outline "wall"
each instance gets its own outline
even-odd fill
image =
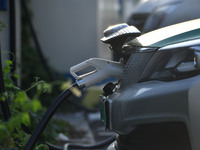
[[[97,28],[96,18],[97,2],[94,0],[41,0],[31,0],[30,7],[33,13],[33,24],[36,30],[39,41],[44,54],[49,64],[58,71],[64,73],[68,72],[70,67],[87,59],[91,57],[97,57],[97,39],[96,26]]]

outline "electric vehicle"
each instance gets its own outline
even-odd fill
[[[200,19],[194,20],[162,28],[145,34],[124,43],[121,49],[113,50],[121,56],[124,67],[121,78],[118,82],[108,86],[106,89],[110,89],[105,96],[102,96],[101,101],[102,102],[101,117],[106,129],[115,131],[118,135],[115,141],[108,148],[108,150],[200,150],[200,113],[199,109],[200,105],[200,25]],[[103,39],[104,42],[110,43]]]
[[[200,146],[199,140],[200,138],[200,123],[199,119],[200,115],[199,106],[200,72],[200,19],[190,21],[170,26],[147,33],[140,36],[140,31],[133,27],[126,24],[122,24],[111,26],[104,31],[104,36],[101,40],[105,43],[109,44],[112,51],[118,54],[121,58],[119,62],[114,62],[96,59],[91,59],[71,68],[71,73],[76,78],[79,86],[87,87],[93,85],[98,82],[112,76],[118,79],[116,82],[106,84],[104,88],[104,95],[101,96],[101,118],[105,125],[105,129],[114,131],[118,134],[115,141],[108,147],[108,150],[199,150]],[[97,67],[97,69],[88,73],[78,76],[73,73],[77,72],[89,66]]]
[[[100,96],[101,106],[101,119],[104,123],[106,130],[111,130],[117,133],[116,137],[112,138],[105,142],[90,146],[82,145],[75,145],[68,143],[64,145],[64,150],[81,149],[100,149],[106,145],[108,150],[200,150],[200,118],[200,113],[199,109],[200,103],[199,99],[200,95],[199,88],[200,90],[200,19],[196,19],[163,28],[141,35],[141,33],[136,27],[125,24],[120,24],[108,27],[104,32],[104,36],[101,40],[105,43],[110,45],[110,49],[120,57],[119,62],[97,58],[92,58],[70,68],[70,72],[76,80],[75,86],[78,86],[80,89],[89,87],[94,85],[109,78],[115,78],[115,80],[106,84],[103,89],[104,94]],[[25,150],[32,149],[36,141],[45,127],[49,120],[63,100],[72,94],[68,89],[59,96],[48,110],[27,144]]]

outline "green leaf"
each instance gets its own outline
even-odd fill
[[[43,108],[39,100],[35,99],[31,101],[31,106],[32,110],[34,113],[38,112],[38,111],[43,109]]]
[[[3,67],[3,71],[4,75],[10,73],[12,67],[10,66],[14,63],[10,60],[5,60],[4,64],[6,65]]]
[[[31,120],[30,122],[30,117],[28,113],[26,112],[24,113],[22,113],[21,116],[21,123],[28,127],[29,125],[30,127],[31,122],[30,124]]]
[[[43,144],[39,144],[41,145],[36,146],[35,150],[49,150],[48,146]]]
[[[9,133],[5,125],[4,124],[0,124],[0,140],[7,139],[8,139],[9,135]]]
[[[19,118],[20,114],[19,114],[15,116],[11,116],[13,117],[8,121],[8,128],[10,132],[13,132],[15,128],[20,128],[20,116]]]
[[[17,79],[19,79],[19,75],[16,73],[15,72],[13,76]]]
[[[3,69],[3,73],[6,74],[10,72],[11,68],[10,66],[5,66]]]
[[[1,96],[0,100],[3,101],[7,100],[6,99],[6,97],[5,96]]]
[[[39,82],[40,78],[41,77],[34,77],[36,82]]]
[[[20,92],[16,95],[18,96],[16,97],[14,102],[17,103],[21,104],[22,106],[25,102],[26,101],[28,100],[28,97],[25,92]]]
[[[8,96],[8,94],[9,93],[5,92],[0,95],[0,99],[1,101],[5,101]]]
[[[37,91],[41,91],[42,89],[42,85],[41,84],[37,84]]]
[[[5,60],[5,62],[4,63],[8,66],[12,65],[14,63],[10,60]]]
[[[51,93],[52,91],[52,85],[45,82],[42,84],[43,93],[44,92]]]
[[[22,146],[25,146],[30,138],[31,136],[31,134],[27,134],[24,138],[24,145]]]

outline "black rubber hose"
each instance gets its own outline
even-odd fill
[[[24,150],[31,150],[33,149],[36,142],[45,128],[51,118],[57,109],[62,103],[67,98],[72,95],[72,93],[70,89],[72,87],[78,86],[76,85],[78,84],[73,84],[73,85],[61,93],[54,101],[48,109],[42,119],[37,127],[33,133],[31,137],[26,145]]]
[[[85,149],[90,150],[94,150],[95,148],[95,150],[104,148],[106,147],[114,141],[115,141],[116,137],[117,136],[113,136],[101,142],[94,144],[88,144],[82,145],[84,144],[80,145],[82,144],[68,144],[67,146],[67,150],[87,150]]]

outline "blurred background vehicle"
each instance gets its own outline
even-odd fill
[[[198,0],[189,0],[191,1],[185,0],[185,1],[183,0],[183,1],[175,3],[172,5],[165,5],[156,9],[151,13],[146,21],[145,26],[144,24],[143,32],[146,32],[154,30],[160,28],[178,23],[195,19],[199,18],[199,12],[200,10],[198,9],[200,5]]]
[[[157,24],[161,22],[168,13],[176,9],[177,9],[178,6],[188,0],[141,0],[133,10],[132,14],[130,16],[127,21],[128,24],[136,26],[140,31],[147,32],[142,30],[144,30],[143,27],[148,28],[145,26],[149,26],[150,25],[146,25],[150,17],[151,19],[153,15],[154,16],[154,20],[152,20],[150,24],[152,27],[152,29],[151,30],[156,29],[158,25]],[[150,31],[150,29],[148,30]]]

